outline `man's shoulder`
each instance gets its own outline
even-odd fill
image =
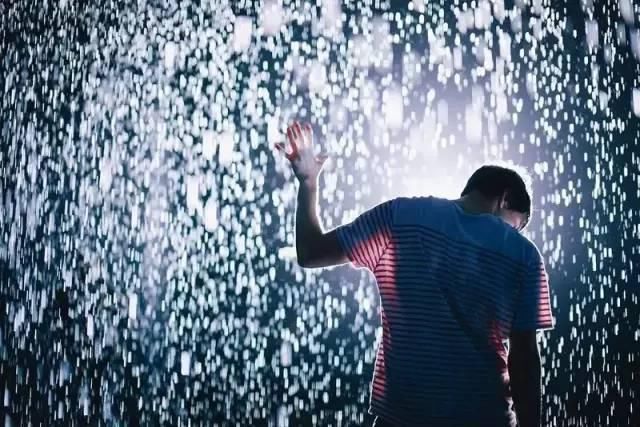
[[[438,200],[446,200],[444,199],[438,199],[432,196],[399,196],[392,199],[391,200],[396,206],[401,207],[411,207],[430,206],[436,204]]]
[[[538,261],[542,259],[542,254],[539,248],[533,240],[527,236],[519,233],[521,235],[525,242],[524,244],[527,255],[527,259],[535,261]]]
[[[429,215],[433,213],[433,208],[435,205],[435,199],[431,196],[399,196],[392,199],[394,206],[394,210],[397,218],[401,219],[401,223],[409,220],[414,220],[418,218],[426,219]]]
[[[539,262],[542,258],[541,252],[538,247],[535,243],[530,237],[526,235],[516,231],[516,239],[518,239],[518,244],[521,248],[522,258],[525,263]]]

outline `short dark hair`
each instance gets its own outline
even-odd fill
[[[462,192],[460,196],[464,196],[472,191],[477,191],[489,199],[493,200],[502,196],[505,191],[507,192],[505,200],[509,209],[525,214],[526,217],[521,229],[524,229],[529,222],[531,213],[530,178],[524,167],[519,166],[506,167],[493,164],[481,166],[472,174]]]

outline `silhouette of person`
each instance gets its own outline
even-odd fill
[[[275,146],[289,160],[299,183],[296,214],[296,248],[298,263],[305,268],[317,268],[348,263],[357,268],[366,268],[374,274],[380,295],[383,334],[377,353],[368,409],[376,427],[395,426],[539,426],[541,417],[541,365],[536,332],[554,328],[545,263],[536,245],[520,232],[528,225],[531,209],[531,197],[523,177],[512,169],[495,165],[482,166],[471,175],[458,200],[433,197],[397,197],[374,206],[350,222],[324,233],[316,213],[318,176],[328,155],[314,155],[312,127],[296,122],[287,129],[288,149],[282,142]]]

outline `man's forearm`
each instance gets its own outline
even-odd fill
[[[318,188],[317,181],[312,182],[299,182],[296,213],[296,251],[299,263],[304,263],[308,253],[308,248],[313,247],[313,242],[323,235],[323,231],[318,218],[317,211],[317,196]]]
[[[528,427],[532,426],[539,427],[541,422],[541,367],[539,357],[522,358],[518,356],[511,356],[509,359],[509,373],[511,381],[511,386],[515,409],[518,423],[518,427]]]

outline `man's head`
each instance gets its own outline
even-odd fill
[[[461,194],[462,197],[469,196],[479,196],[486,201],[490,212],[498,216],[519,230],[524,229],[529,221],[531,210],[531,199],[529,186],[525,181],[530,182],[529,177],[523,169],[519,167],[512,168],[495,165],[484,165],[475,171],[471,176]],[[519,169],[519,174],[515,169]]]

